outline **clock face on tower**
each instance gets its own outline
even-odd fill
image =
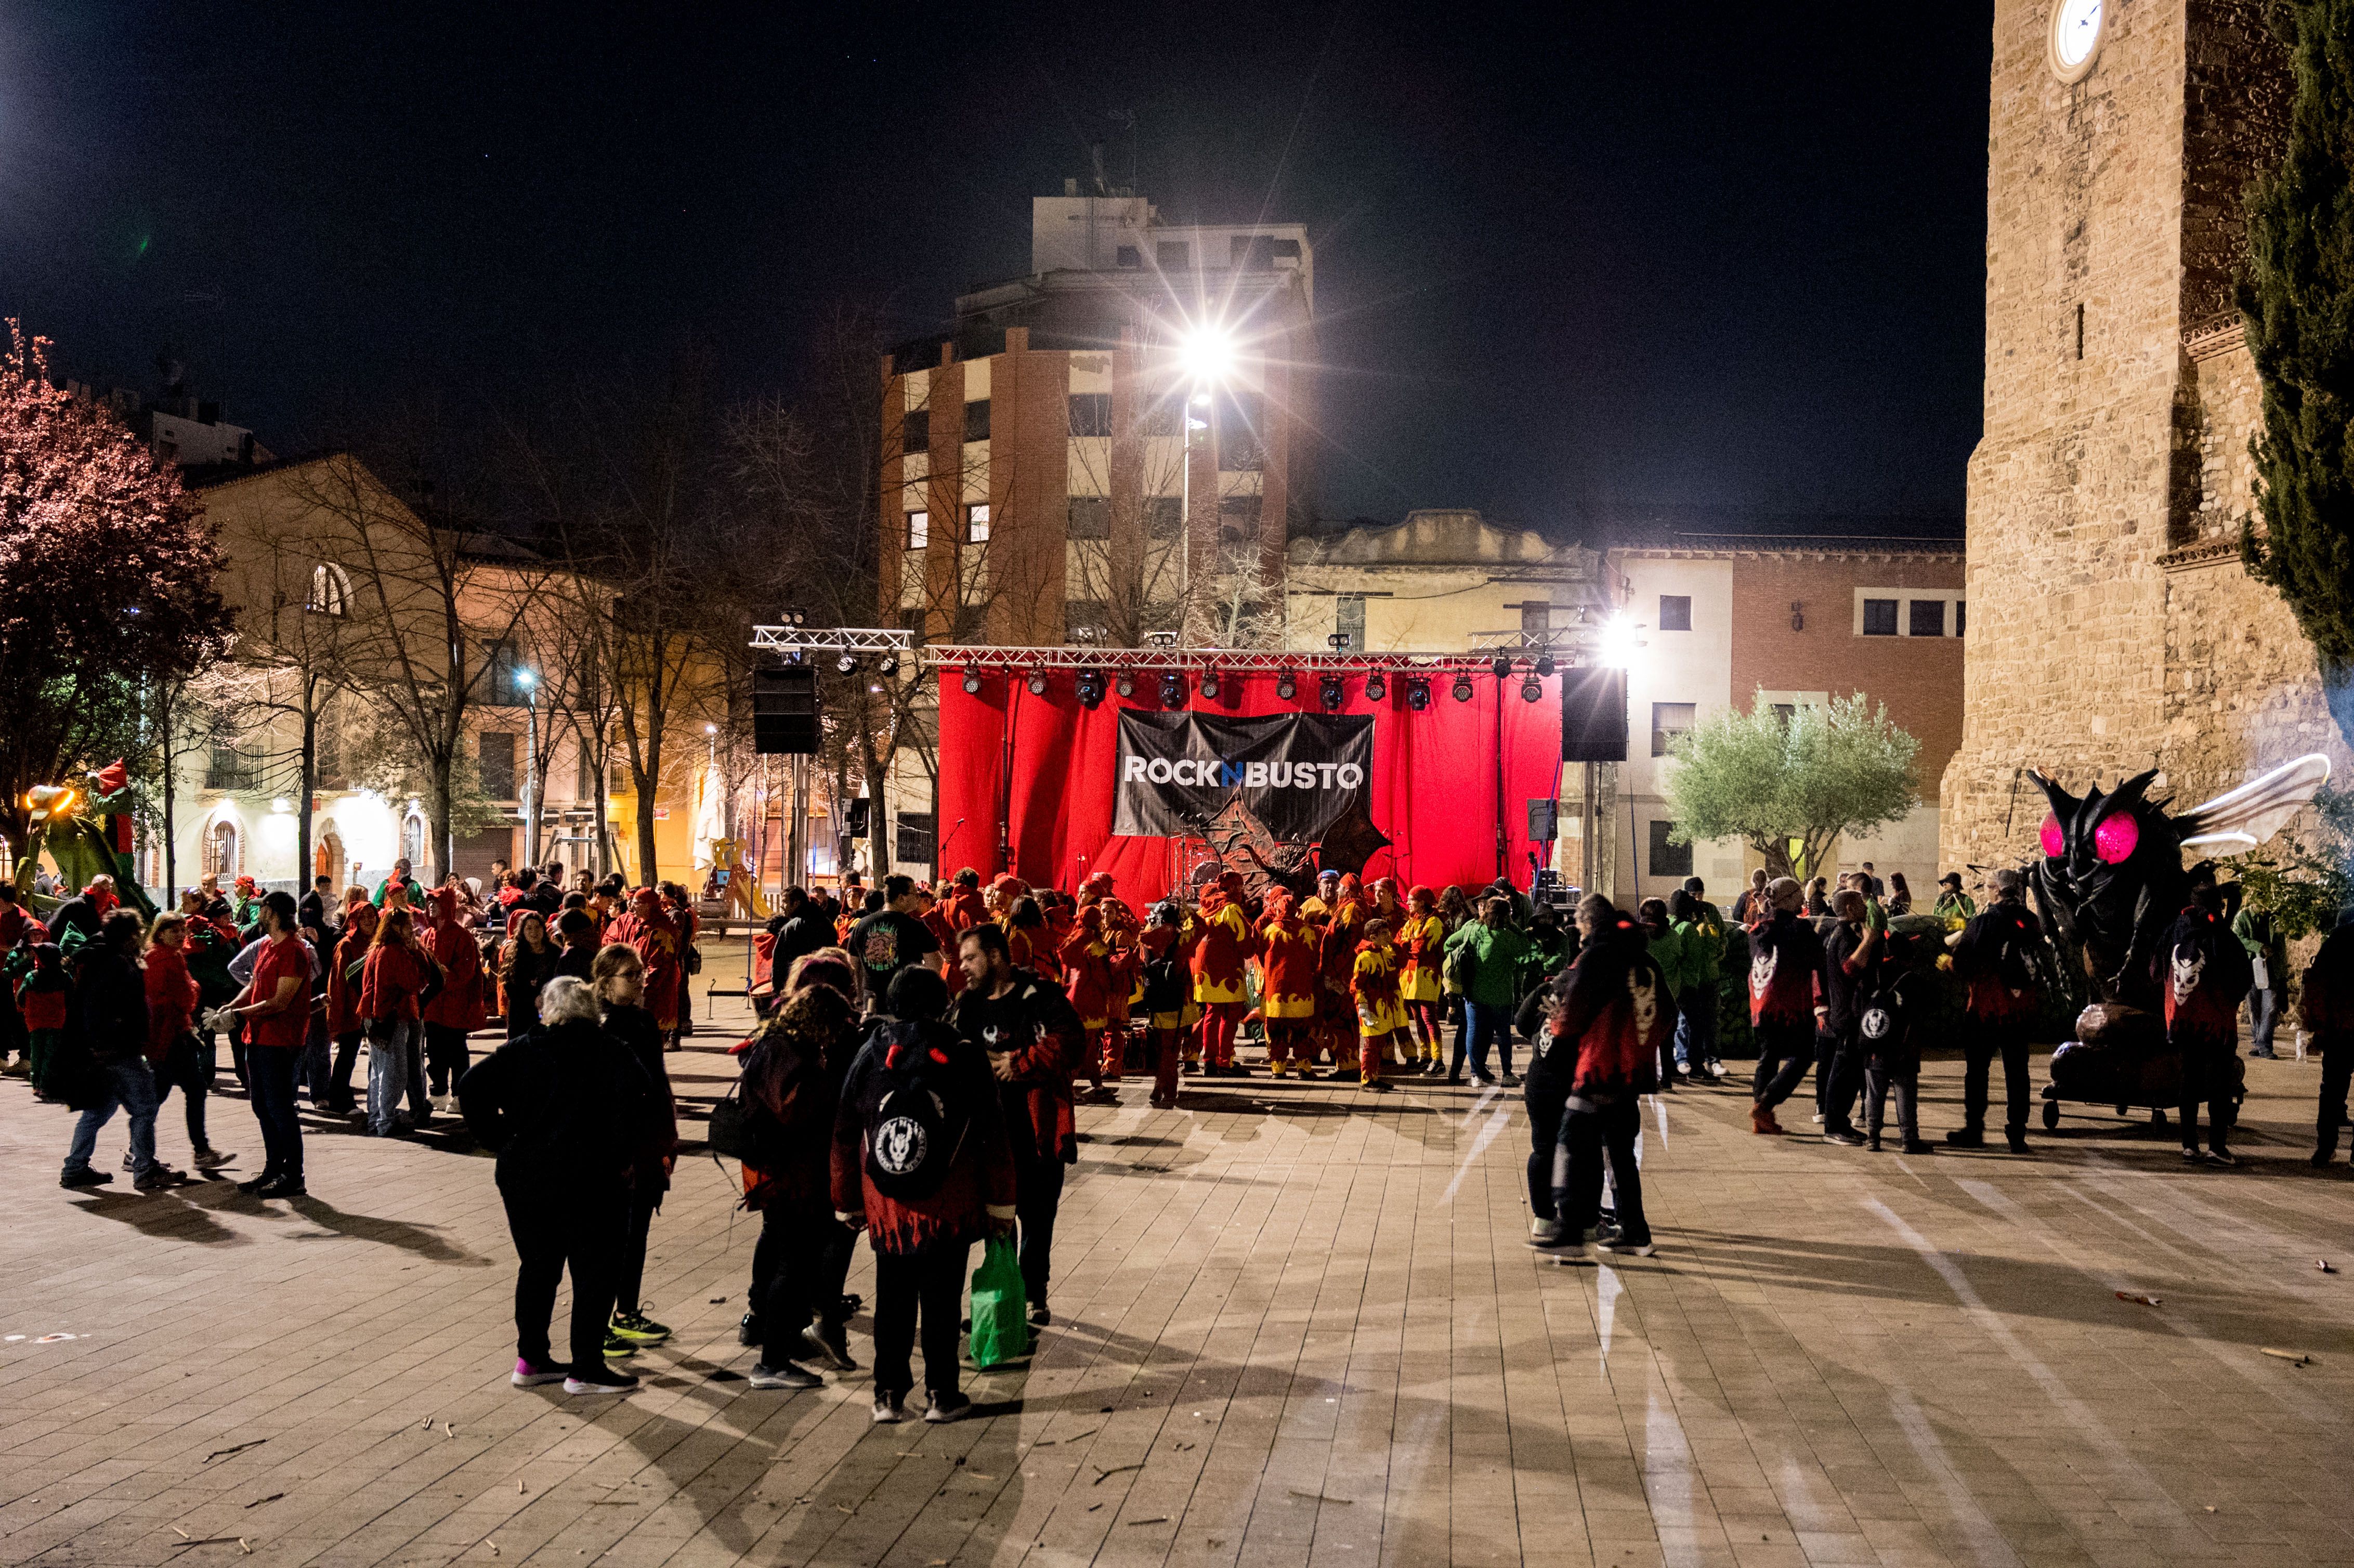
[[[2105,8],[2110,0],[2055,0],[2050,39],[2051,66],[2062,81],[2073,83],[2089,73],[2103,38]]]

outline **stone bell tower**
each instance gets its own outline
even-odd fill
[[[1946,866],[2016,864],[2029,853],[2047,808],[2023,769],[2036,767],[2078,789],[2157,766],[2160,795],[2190,804],[2298,753],[2325,749],[2343,769],[2347,760],[2320,700],[2312,651],[2274,591],[2246,577],[2236,549],[2240,525],[2253,511],[2249,440],[2260,419],[2257,382],[2231,296],[2246,243],[2242,192],[2278,154],[2291,90],[2285,50],[2264,26],[2263,0],[1997,0],[1990,103],[1983,436],[1967,467],[1967,624],[1963,744],[1943,774],[1941,857]]]

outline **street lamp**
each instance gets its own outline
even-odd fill
[[[538,801],[536,705],[536,675],[528,669],[516,672],[515,680],[526,694],[527,735],[526,781],[522,802],[525,831],[525,849],[522,863],[528,865],[537,864],[538,837]]]

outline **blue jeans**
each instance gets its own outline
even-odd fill
[[[2280,1012],[2281,993],[2276,988],[2251,989],[2246,999],[2251,1020],[2252,1053],[2259,1054],[2271,1054],[2274,1051],[2275,1030]]]
[[[1677,999],[1680,1013],[1674,1034],[1674,1057],[1679,1065],[1703,1066],[1716,1060],[1716,1041],[1718,989],[1714,981],[1686,989]]]
[[[1464,1003],[1469,1065],[1473,1077],[1488,1076],[1487,1056],[1491,1043],[1500,1050],[1503,1072],[1511,1073],[1511,1011],[1500,1005],[1477,1003],[1467,999]]]
[[[90,1172],[98,1132],[120,1107],[130,1112],[130,1144],[135,1179],[143,1178],[155,1169],[155,1126],[160,1101],[154,1075],[143,1055],[134,1054],[126,1060],[103,1065],[111,1087],[106,1099],[81,1113],[75,1128],[62,1174],[70,1177]]]
[[[408,1099],[411,1125],[422,1125],[429,1118],[430,1104],[426,1093],[420,1049],[421,1026],[417,1020],[371,1020],[367,1026],[368,1061],[367,1121],[371,1131],[378,1136],[389,1136],[398,1129],[399,1106],[404,1094]]]
[[[248,1066],[251,1102],[265,1145],[265,1165],[260,1180],[278,1178],[299,1182],[303,1177],[303,1151],[297,1107],[297,1079],[303,1054],[302,1048],[252,1044],[248,1049]]]

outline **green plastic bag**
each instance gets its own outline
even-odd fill
[[[1015,1245],[1011,1237],[992,1236],[986,1243],[984,1255],[971,1280],[970,1351],[975,1366],[986,1370],[1029,1356],[1032,1348],[1023,1283]]]

